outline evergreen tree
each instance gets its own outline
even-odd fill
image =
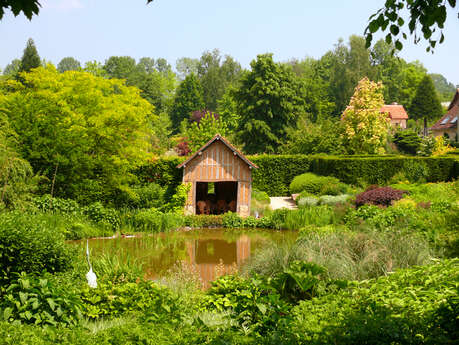
[[[442,113],[442,109],[440,101],[432,80],[430,76],[426,75],[422,80],[417,88],[416,93],[412,101],[411,105],[409,109],[409,114],[411,118],[416,119],[420,119],[427,118],[428,121],[437,119]]]
[[[244,75],[241,79],[240,88],[235,91],[235,99],[237,103],[237,111],[241,117],[240,122],[239,135],[247,153],[278,152],[283,139],[286,127],[295,125],[299,115],[305,112],[305,102],[303,98],[304,91],[303,86],[295,76],[290,66],[273,62],[272,54],[257,55],[257,59],[251,62],[252,71]]]
[[[193,111],[197,110],[201,110],[205,107],[203,99],[203,91],[199,80],[195,74],[191,72],[178,87],[172,108],[170,116],[172,123],[174,133],[178,132],[181,122],[185,119],[189,119]]]
[[[26,47],[24,50],[23,55],[21,59],[20,72],[28,72],[32,69],[41,66],[41,60],[36,48],[34,42],[30,37],[27,42]]]

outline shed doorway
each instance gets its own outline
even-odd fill
[[[217,215],[225,213],[229,211],[233,212],[237,212],[237,200],[238,182],[232,181],[226,181],[224,182],[196,182],[196,214]]]

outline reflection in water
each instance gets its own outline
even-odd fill
[[[236,230],[229,231],[222,229],[200,230],[155,234],[157,235],[131,238],[103,239],[96,239],[90,240],[92,255],[96,256],[103,253],[113,255],[124,256],[128,255],[134,258],[142,264],[145,271],[146,278],[155,279],[162,277],[179,262],[183,268],[188,266],[190,270],[197,272],[204,286],[208,287],[211,281],[222,275],[233,273],[239,269],[256,250],[264,246],[270,242],[279,243],[290,240],[295,240],[296,232],[257,230],[244,231]],[[84,241],[75,241],[83,247]]]

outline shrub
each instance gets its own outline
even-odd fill
[[[49,195],[42,195],[44,196],[33,198],[33,205],[40,211],[46,213],[50,212],[54,213],[69,214],[77,215],[82,213],[82,210],[80,206],[76,201],[69,199],[65,199],[53,197]]]
[[[228,212],[222,215],[222,225],[227,228],[237,228],[242,226],[243,223],[243,219],[236,213]]]
[[[409,129],[407,130],[399,131],[394,134],[394,141],[400,151],[406,153],[413,155],[417,155],[416,154],[420,148],[421,143],[422,139],[415,131]]]
[[[367,204],[376,205],[386,206],[390,206],[393,201],[400,200],[407,191],[397,190],[390,187],[381,187],[366,191],[357,195],[355,203],[357,207]]]
[[[52,278],[48,276],[36,277],[29,275],[21,274],[18,279],[7,287],[1,300],[0,305],[2,312],[3,320],[15,323],[26,323],[38,325],[68,326],[75,325],[79,322],[82,316],[80,308],[81,304],[78,297],[67,289],[60,288],[58,284],[52,282]]]
[[[114,229],[119,229],[121,222],[119,217],[115,209],[107,208],[103,206],[101,202],[97,202],[83,208],[83,213],[91,220],[97,223],[105,224],[110,226]]]
[[[62,272],[71,268],[73,259],[73,252],[64,241],[63,235],[55,230],[50,223],[38,217],[16,213],[4,213],[0,215],[0,274],[0,284],[11,281],[13,273],[18,273],[23,272],[41,274],[45,271],[50,272]]]
[[[304,191],[314,195],[318,195],[339,193],[342,187],[338,179],[331,177],[320,176],[310,173],[305,173],[294,178],[290,185],[290,193],[300,193]]]
[[[253,189],[251,194],[252,200],[255,200],[259,202],[260,203],[266,204],[270,204],[270,198],[268,194],[266,192]]]
[[[141,281],[137,283],[133,282],[129,282],[122,284],[113,284],[112,282],[100,283],[97,288],[93,289],[85,286],[81,292],[82,308],[83,314],[90,319],[95,319],[119,316],[131,312],[142,312],[142,317],[150,321],[158,321],[179,322],[181,318],[180,306],[169,290],[161,287],[150,281]]]

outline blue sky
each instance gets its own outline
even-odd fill
[[[38,17],[29,21],[23,16],[15,17],[9,12],[0,23],[1,48],[0,53],[0,68],[4,68],[13,58],[20,58],[28,37],[33,38],[37,46],[40,56],[57,64],[62,57],[73,56],[83,63],[90,60],[104,61],[111,55],[127,55],[137,58],[144,57],[164,57],[174,66],[177,59],[184,56],[199,58],[203,51],[218,48],[222,53],[231,55],[245,67],[260,53],[272,52],[276,60],[281,61],[308,56],[318,58],[333,47],[340,37],[347,41],[351,34],[363,34],[369,16],[383,5],[384,0],[338,0],[318,1],[296,0],[275,1],[269,0],[237,0],[227,1],[219,0],[157,0],[147,6],[145,0],[41,0],[43,7]],[[451,82],[459,85],[459,46],[457,38],[459,31],[459,20],[453,10],[446,21],[445,43],[437,48],[434,54],[425,52],[425,42],[417,46],[409,41],[400,55],[408,61],[420,60],[430,72],[441,73]]]

